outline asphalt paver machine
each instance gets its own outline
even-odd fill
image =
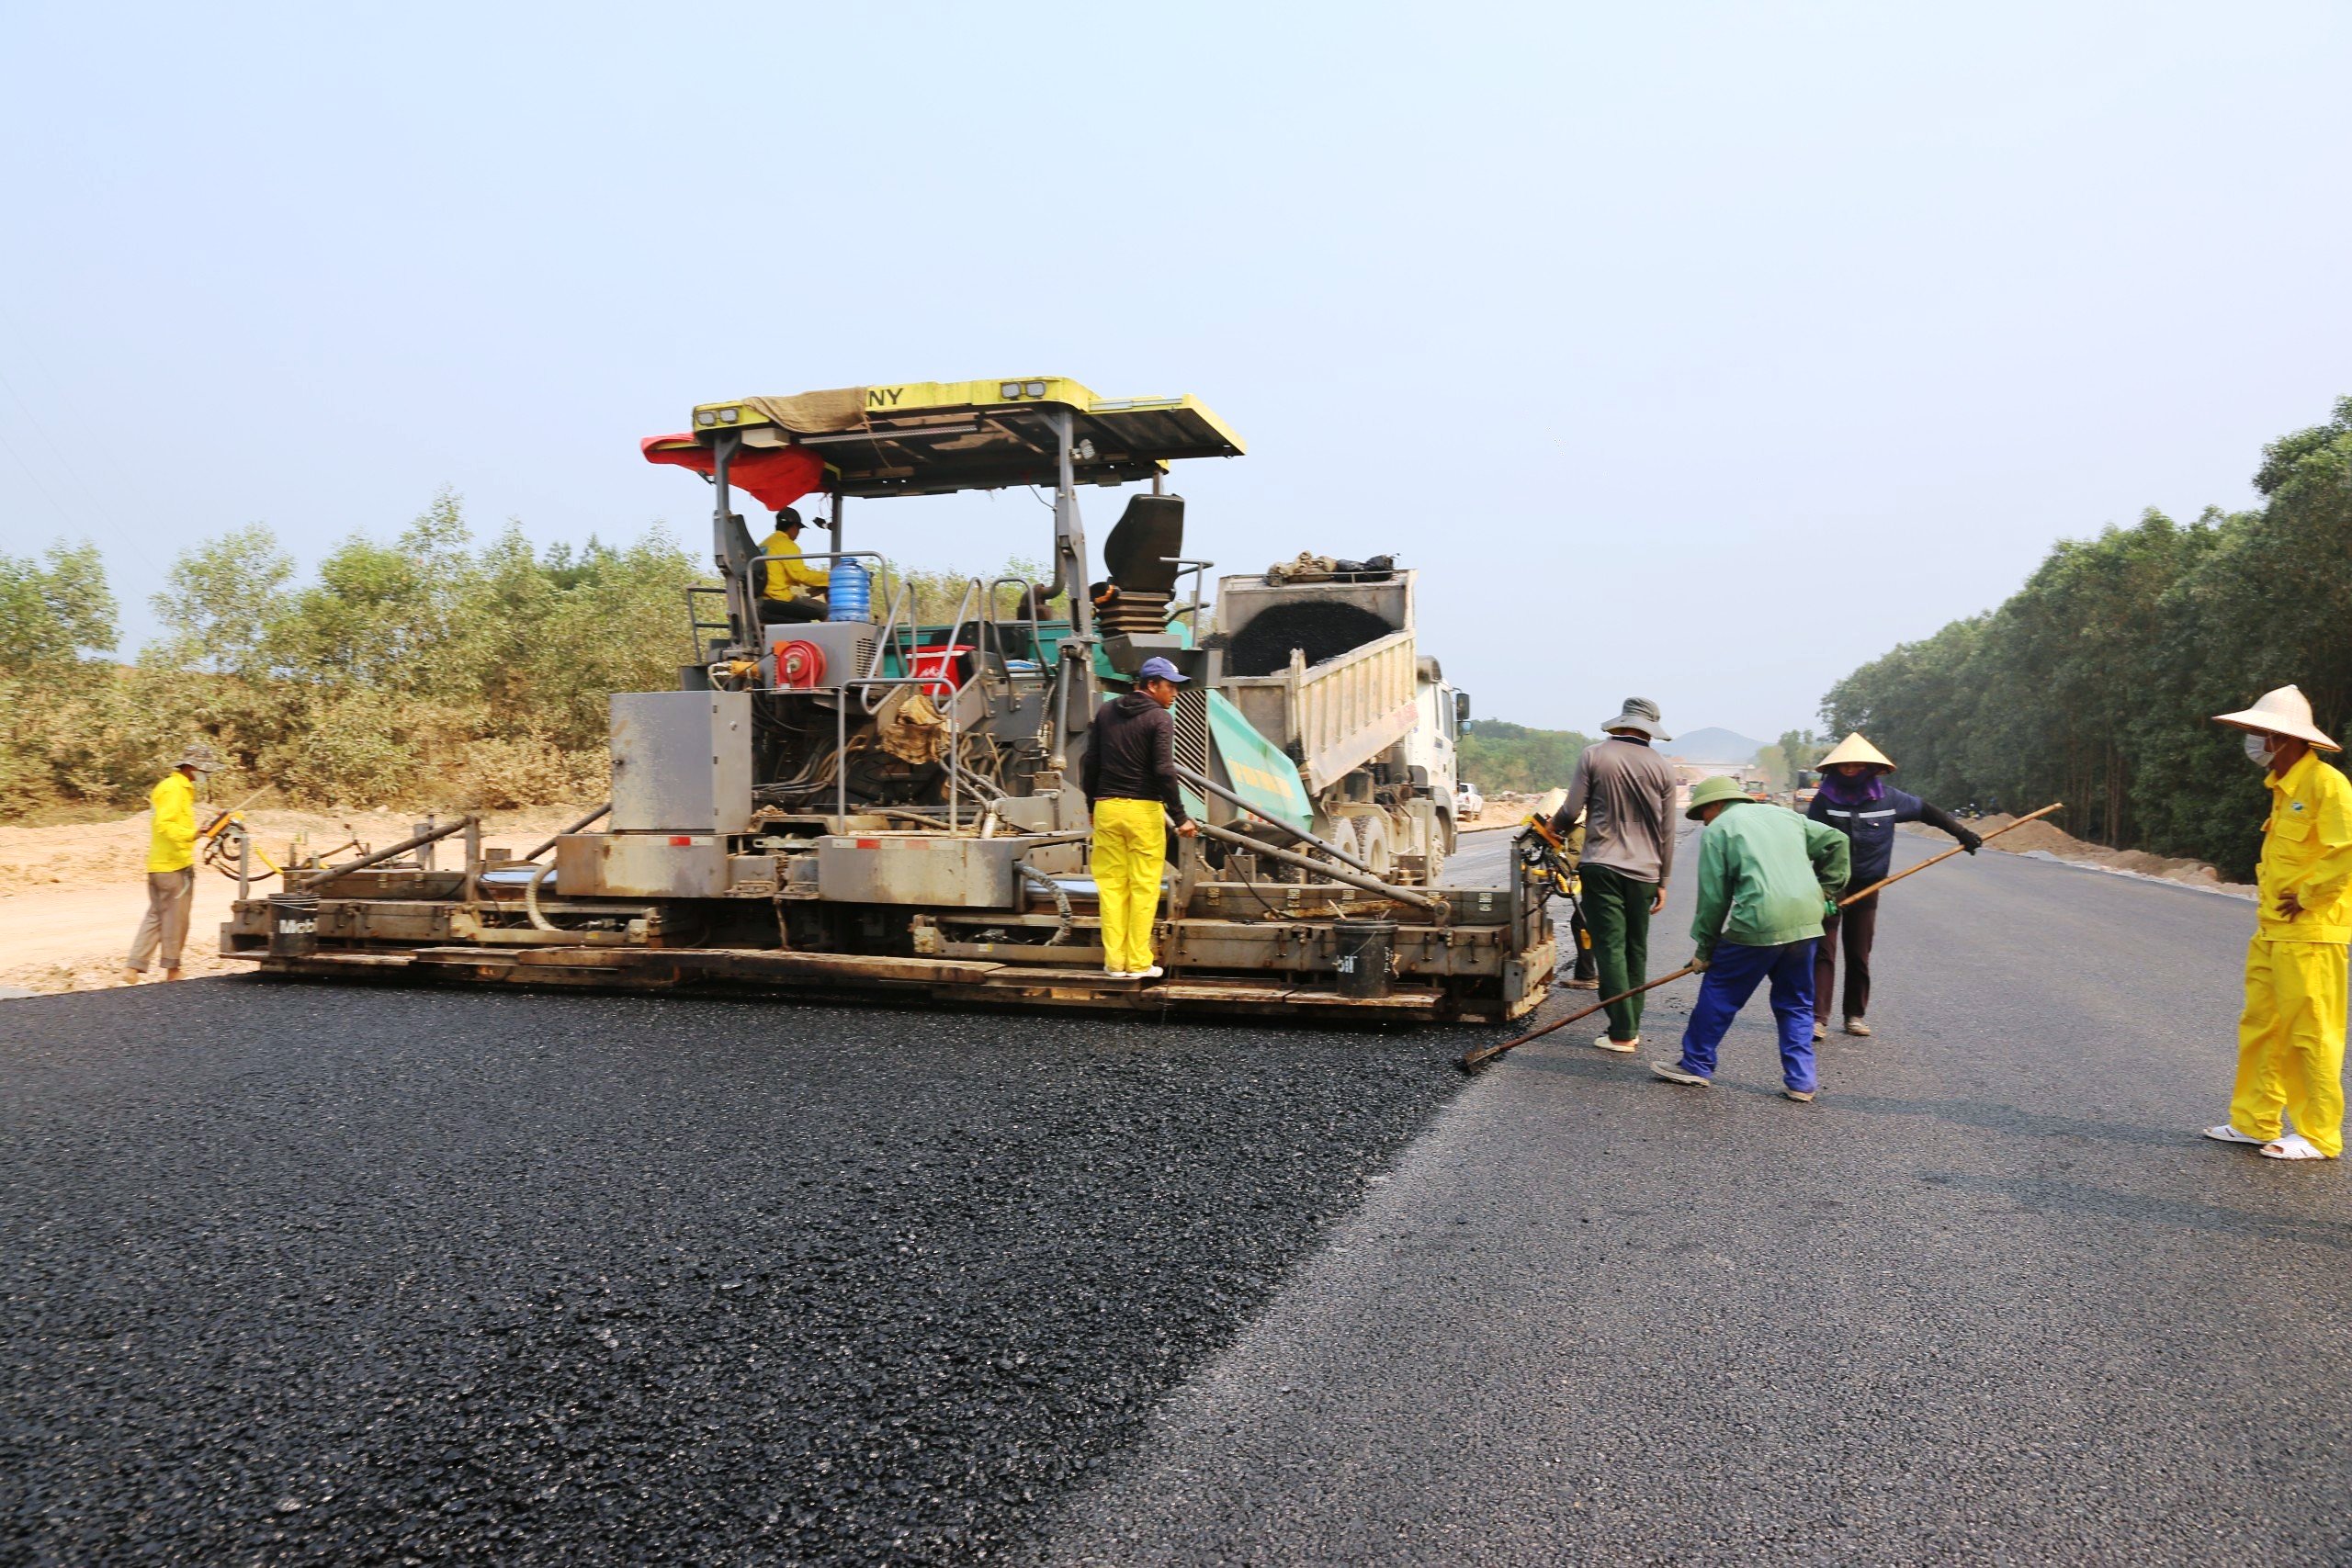
[[[1171,463],[1241,455],[1241,440],[1193,397],[1105,399],[1064,378],[856,388],[697,405],[686,432],[645,440],[643,457],[700,474],[712,485],[715,584],[688,593],[694,652],[675,689],[612,697],[610,803],[524,857],[486,851],[470,816],[345,863],[293,869],[276,893],[241,886],[222,950],[276,975],[666,989],[721,987],[985,1005],[1416,1020],[1516,1018],[1543,999],[1555,951],[1544,900],[1516,876],[1503,888],[1441,887],[1441,854],[1389,853],[1389,829],[1431,820],[1403,758],[1435,671],[1404,626],[1329,657],[1285,648],[1286,668],[1227,671],[1227,635],[1203,635],[1204,563],[1183,555],[1184,500],[1164,489]],[[1166,973],[1151,980],[1104,973],[1079,773],[1093,714],[1154,654],[1191,675],[1173,713],[1179,768],[1202,838],[1176,840],[1154,946]],[[969,580],[952,615],[920,619],[913,592],[856,540],[865,503],[1020,485],[1052,494],[1051,584]],[[767,508],[822,508],[832,547],[803,557],[831,574],[823,619],[763,620],[765,558],[736,507],[739,491]],[[1333,592],[1367,604],[1409,604],[1409,581],[1387,563],[1328,562]],[[1085,486],[1134,486],[1093,566],[1079,508]]]

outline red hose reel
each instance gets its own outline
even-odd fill
[[[810,690],[817,688],[824,680],[826,665],[823,650],[812,642],[796,639],[774,644],[773,649],[775,663],[775,684],[780,689]]]

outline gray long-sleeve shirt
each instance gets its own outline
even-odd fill
[[[1580,810],[1587,813],[1587,832],[1582,864],[1605,866],[1634,880],[1664,884],[1670,874],[1675,846],[1674,812],[1677,781],[1674,767],[1643,742],[1613,737],[1588,748],[1578,759],[1563,804],[1552,821],[1555,832],[1565,834]]]

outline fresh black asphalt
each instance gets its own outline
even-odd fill
[[[1231,1336],[1460,1081],[1445,1064],[1461,1035],[1357,1034],[637,998],[351,989],[218,980],[0,1004],[0,1563],[989,1562],[1034,1528],[1045,1504],[1120,1452],[1152,1403]]]
[[[1363,1035],[653,999],[355,991],[220,982],[0,1004],[0,1562],[963,1562],[1357,1563],[2159,1562],[2352,1559],[2352,1280],[2343,1168],[2278,1166],[2195,1136],[2224,1112],[2246,904],[1987,853],[1888,895],[1872,1040],[1831,1039],[1815,1106],[1782,1101],[1759,1004],[1733,1032],[1716,1088],[1681,1090],[1647,1077],[1680,1026],[1690,987],[1662,993],[1641,1058],[1603,1056],[1577,1024],[1461,1087],[1462,1032]],[[1657,926],[1659,969],[1685,955],[1679,899]],[[1468,878],[1498,866],[1502,840],[1482,834],[1453,863]]]

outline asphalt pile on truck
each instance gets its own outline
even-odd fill
[[[1227,673],[1253,677],[1275,673],[1289,666],[1293,650],[1299,649],[1310,666],[1387,636],[1396,629],[1375,613],[1356,605],[1332,602],[1305,602],[1274,607],[1260,613],[1232,637],[1225,660]]]
[[[0,1021],[0,1562],[972,1562],[1020,1544],[1054,1497],[1117,1455],[1158,1397],[1222,1345],[1454,1087],[1458,1031],[1374,1035],[785,1006],[752,999],[348,990],[227,980],[9,1003]]]

